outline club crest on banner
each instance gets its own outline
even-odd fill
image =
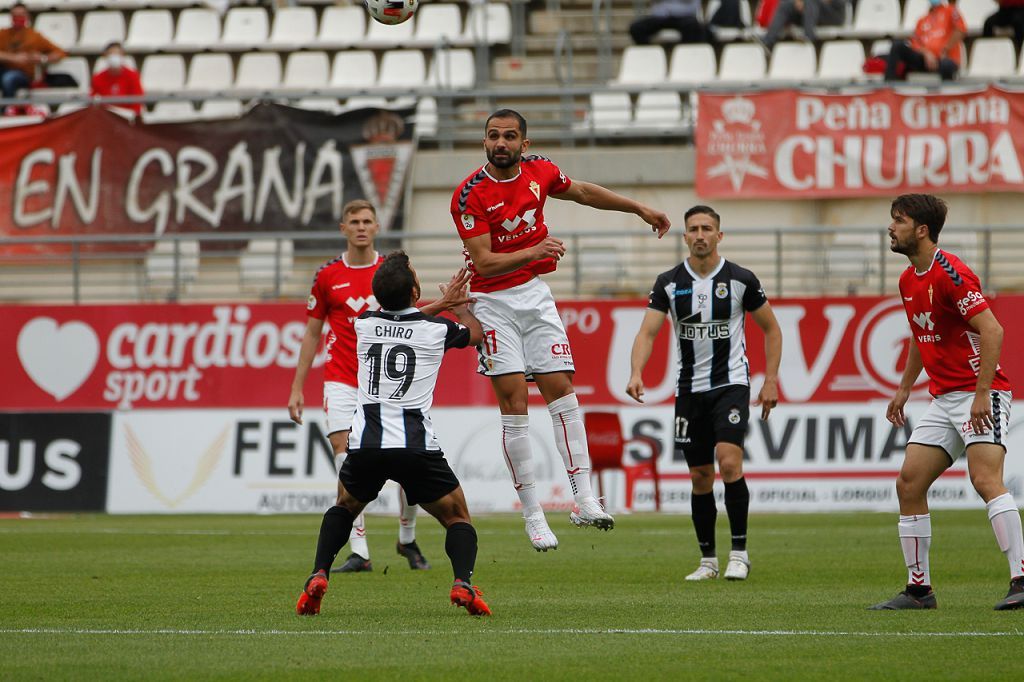
[[[356,171],[365,195],[376,207],[378,219],[382,230],[388,230],[402,199],[407,172],[413,152],[413,143],[409,141],[398,141],[406,126],[401,117],[391,112],[381,112],[367,121],[363,127],[363,136],[369,144],[351,146],[351,151]]]
[[[747,175],[762,178],[768,178],[768,169],[754,161],[752,157],[767,155],[767,148],[761,122],[757,117],[757,108],[752,100],[737,95],[721,104],[720,117],[712,120],[707,156],[721,161],[706,170],[706,177],[711,178],[727,176],[734,191],[741,191]]]

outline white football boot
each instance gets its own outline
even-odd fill
[[[550,549],[557,549],[558,543],[557,537],[554,534],[547,523],[543,512],[538,512],[524,517],[526,533],[530,539],[531,543],[536,550],[546,552]]]
[[[598,500],[593,497],[586,497],[581,500],[579,504],[574,505],[574,509],[570,514],[570,521],[575,525],[579,527],[585,527],[589,526],[604,530],[611,530],[614,526],[614,518],[606,512]]]
[[[717,557],[711,557],[709,558],[702,558],[698,567],[695,571],[685,577],[685,581],[699,581],[716,579],[719,574],[719,567]]]
[[[729,560],[724,575],[725,579],[730,580],[743,580],[747,579],[750,568],[750,562],[746,551],[731,551],[729,555]]]

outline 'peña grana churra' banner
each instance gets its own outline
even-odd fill
[[[989,86],[972,92],[933,94],[908,94],[885,89],[853,95],[835,95],[786,90],[741,94],[699,94],[696,190],[701,197],[778,198],[890,195],[911,191],[1020,191],[1024,186],[1024,93]]]
[[[336,229],[344,202],[361,197],[375,203],[383,229],[401,229],[403,188],[414,149],[411,110],[362,109],[338,115],[261,103],[238,119],[149,125],[132,122],[101,107],[92,107],[36,125],[0,130],[0,235],[15,236],[90,234],[162,234],[166,232]]]

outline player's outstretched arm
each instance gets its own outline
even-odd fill
[[[665,313],[655,310],[647,309],[631,350],[631,374],[626,389],[627,394],[639,403],[643,403],[644,387],[642,377],[642,373],[652,353],[655,339],[666,317]]]
[[[302,424],[302,417],[304,405],[303,387],[309,371],[316,354],[317,347],[322,334],[324,321],[313,317],[309,317],[301,346],[295,374],[291,388],[288,405],[289,415],[292,421],[298,424]]]
[[[767,302],[751,313],[751,317],[764,333],[765,339],[765,348],[766,366],[764,382],[754,403],[762,408],[761,420],[767,420],[771,411],[778,403],[778,373],[781,360],[782,340],[782,331],[770,306]]]
[[[980,362],[974,399],[971,409],[971,424],[976,434],[984,433],[985,429],[994,428],[994,418],[992,412],[991,387],[998,365],[1004,333],[1003,329],[991,310],[987,309],[971,317],[967,322],[980,334]]]
[[[923,369],[923,362],[915,340],[910,340],[905,368],[901,378],[900,384],[894,397],[887,406],[886,419],[895,425],[902,427],[906,424],[904,407],[909,398],[910,393],[920,374]]]
[[[671,224],[666,214],[651,208],[636,201],[596,184],[582,181],[574,180],[568,190],[561,194],[551,196],[557,199],[573,201],[580,204],[604,210],[613,210],[636,214],[651,226],[652,230],[657,233],[659,239],[669,231]]]
[[[437,315],[446,310],[450,310],[456,306],[473,302],[474,299],[469,298],[467,294],[467,287],[471,274],[466,268],[460,268],[451,278],[447,284],[438,284],[441,295],[438,299],[422,306],[419,310],[428,315]]]
[[[494,253],[491,248],[491,239],[489,233],[463,240],[477,273],[484,277],[492,277],[510,272],[535,261],[547,258],[560,259],[565,253],[565,247],[561,240],[549,236],[541,243],[529,248],[506,253]]]
[[[484,336],[482,326],[479,321],[468,309],[467,305],[463,304],[452,308],[452,311],[456,316],[460,323],[468,329],[470,333],[469,346],[474,347],[482,343]]]

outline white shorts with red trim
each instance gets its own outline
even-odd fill
[[[991,394],[991,405],[994,427],[981,434],[976,434],[970,423],[970,412],[975,396],[974,392],[959,391],[941,395],[934,398],[913,430],[909,442],[943,448],[954,462],[963,455],[968,446],[978,443],[994,443],[1004,447],[1008,436],[1012,393],[1008,391],[994,390]]]
[[[567,335],[548,285],[537,277],[528,282],[508,289],[485,293],[470,293],[477,301],[471,305],[471,312],[480,320],[484,333],[484,340],[478,348],[479,362],[478,372],[491,377],[519,372],[528,375],[561,371],[574,372],[574,365]]]
[[[358,388],[339,382],[324,382],[324,409],[326,414],[327,428],[327,435],[341,431],[351,431],[353,419],[357,406]]]

